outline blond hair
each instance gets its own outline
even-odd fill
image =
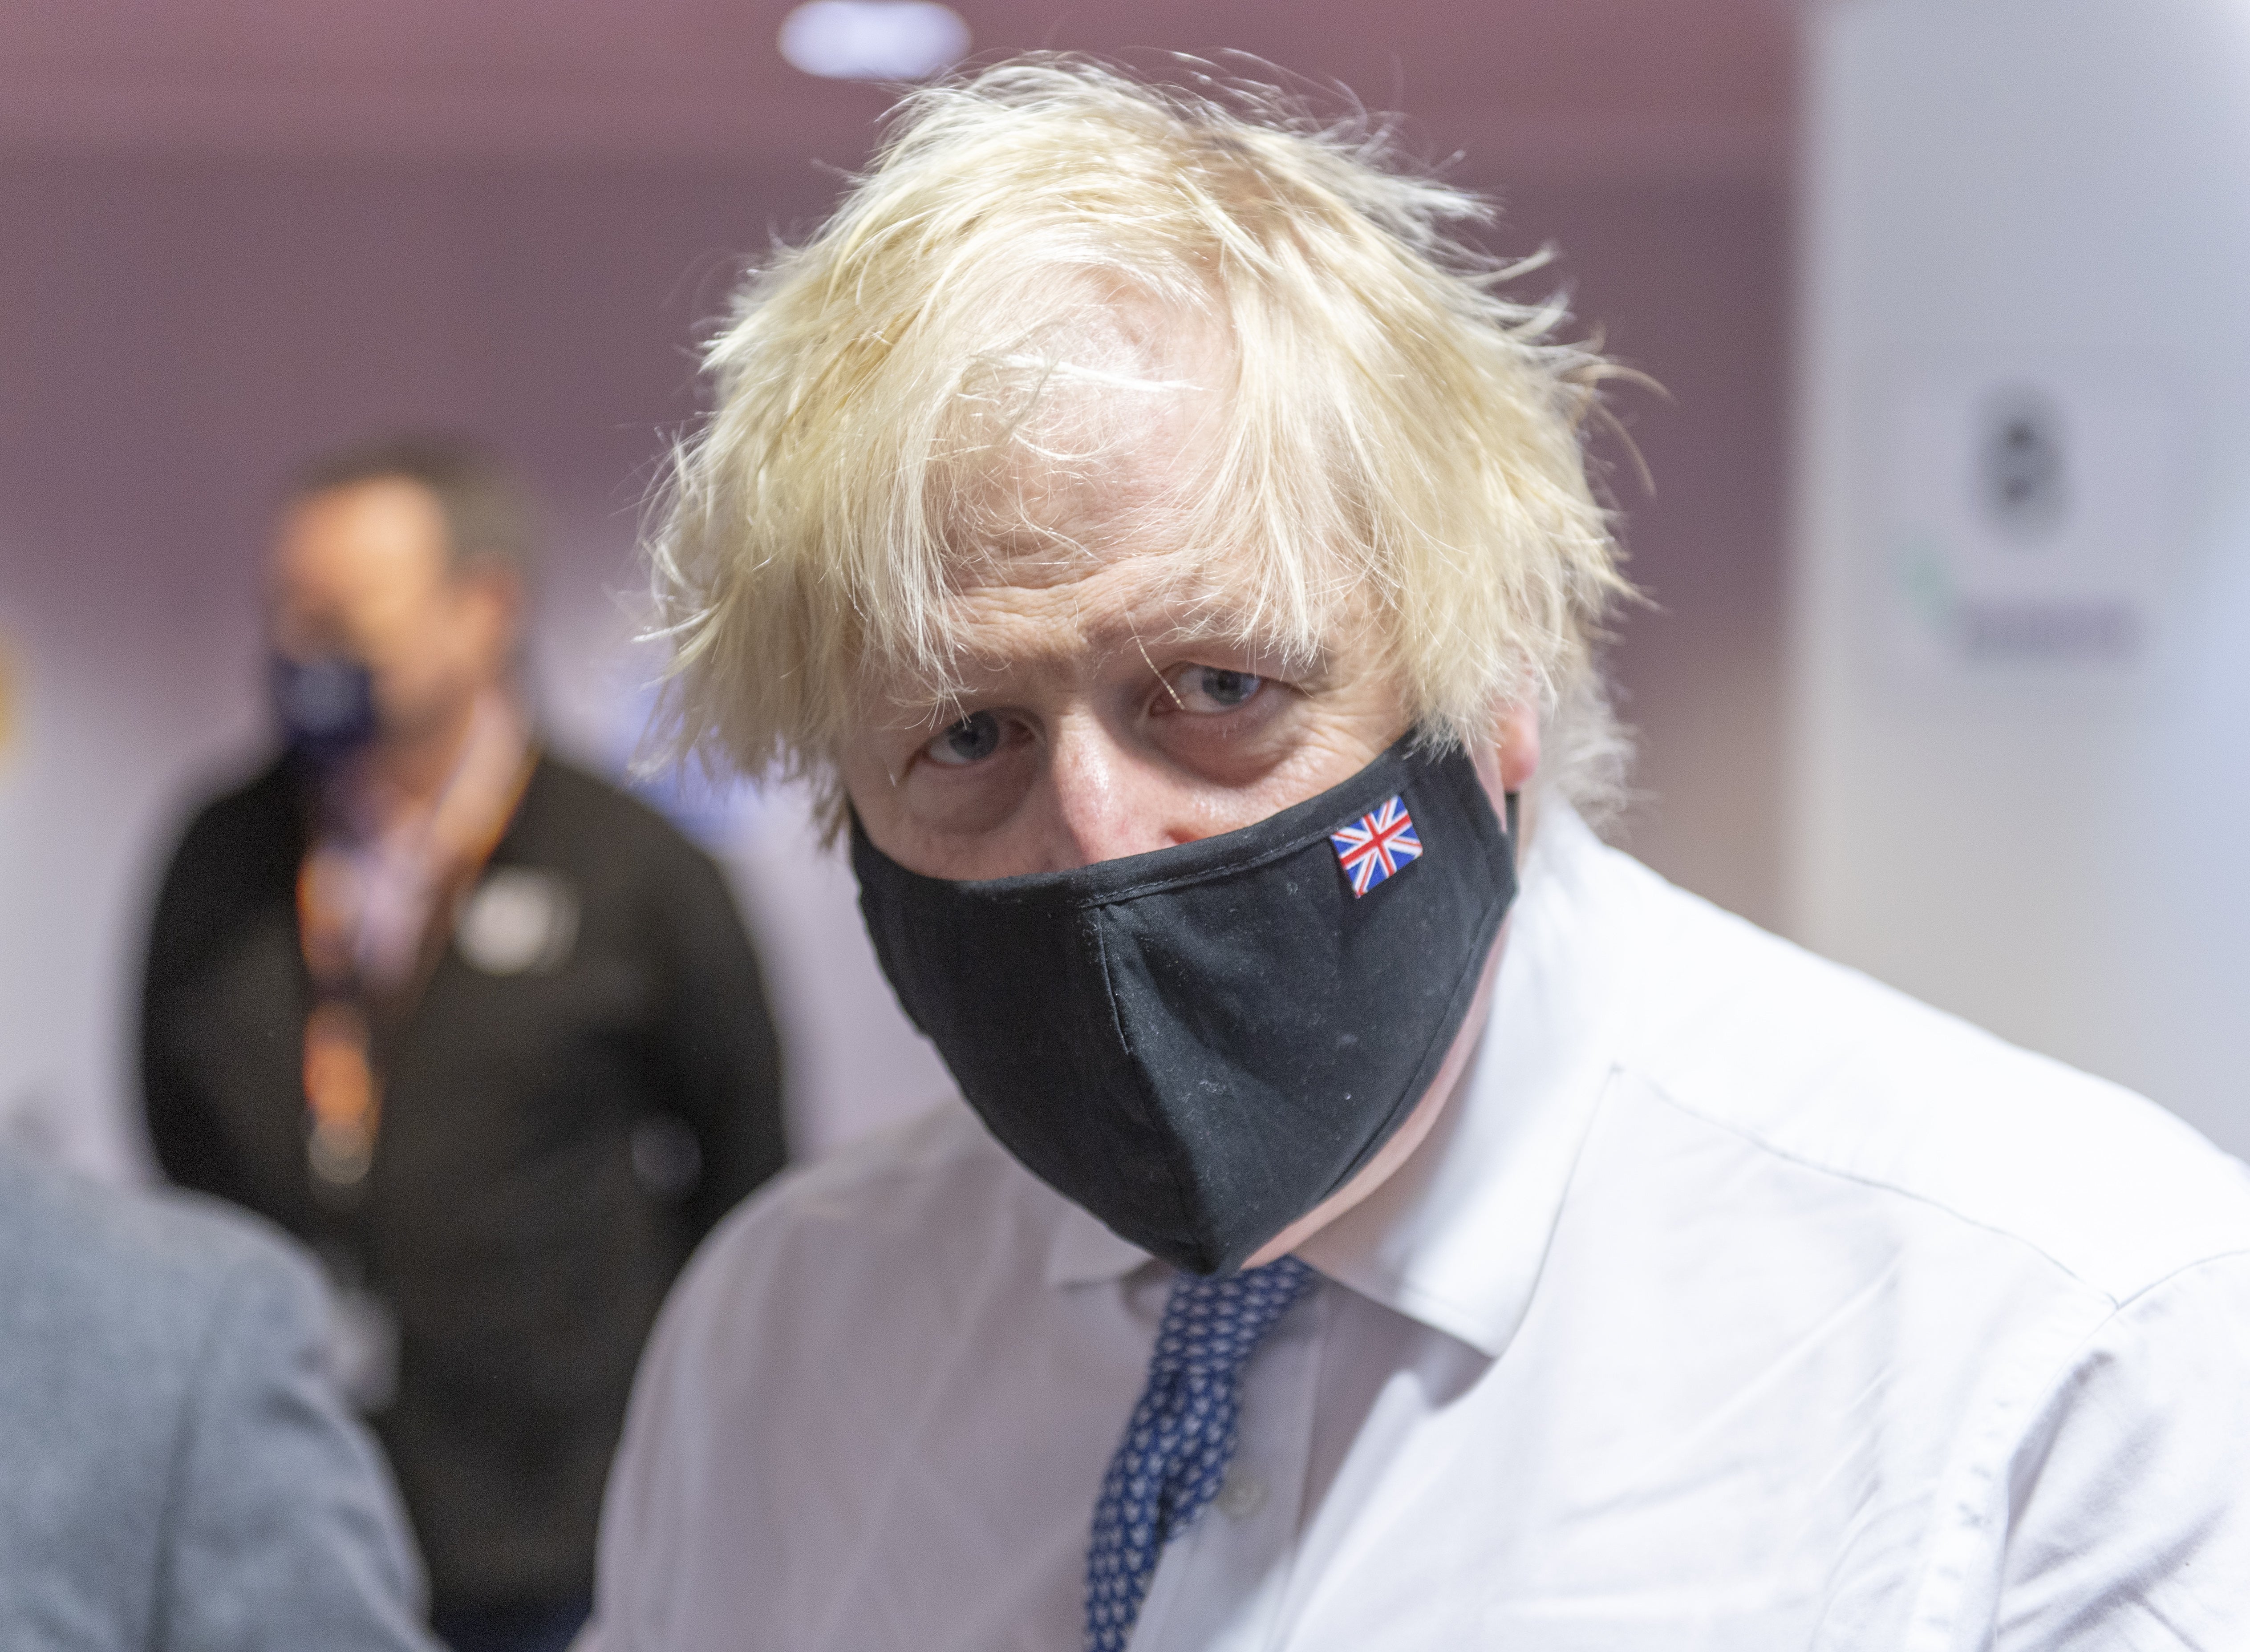
[[[1022,501],[1024,472],[1099,470],[1066,409],[1181,385],[1119,360],[1122,310],[1183,319],[1222,340],[1230,362],[1172,531],[1186,577],[1226,595],[1223,622],[1266,650],[1310,658],[1347,601],[1367,617],[1418,726],[1435,740],[1488,738],[1498,710],[1536,696],[1548,712],[1549,770],[1579,802],[1598,801],[1619,752],[1591,650],[1605,606],[1625,589],[1580,442],[1603,361],[1555,338],[1563,313],[1497,296],[1511,269],[1470,251],[1451,232],[1491,216],[1479,198],[1400,168],[1364,120],[1323,127],[1267,88],[1157,89],[1082,59],[1039,55],[914,93],[899,108],[876,159],[819,232],[752,275],[706,354],[717,407],[676,459],[650,549],[658,613],[673,647],[672,690],[683,744],[750,772],[821,773],[866,712],[868,685],[905,672],[942,700],[954,665],[950,596],[990,541],[1039,534]]]

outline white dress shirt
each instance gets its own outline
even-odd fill
[[[2184,1126],[2137,1098],[1999,1042],[1763,933],[1674,889],[1551,809],[1534,844],[1491,1015],[1468,1079],[1428,1140],[1391,1183],[1301,1251],[1325,1281],[1278,1325],[1244,1373],[1240,1445],[1219,1498],[1162,1557],[1132,1643],[1135,1652],[1547,1652],[2250,1648],[2250,1176]],[[606,1652],[1071,1652],[1081,1644],[1082,1566],[1095,1490],[1140,1388],[1170,1275],[1030,1177],[957,1106],[775,1185],[713,1236],[668,1305],[645,1358],[604,1516],[593,1645]]]

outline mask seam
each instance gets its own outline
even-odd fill
[[[1162,1146],[1163,1162],[1178,1208],[1191,1211],[1194,1208],[1191,1185],[1184,1176],[1180,1149],[1171,1132],[1160,1125],[1162,1116],[1139,1063],[1133,1059],[1134,1047],[1124,1029],[1109,965],[1108,939],[1103,926],[1095,925],[1094,930],[1104,995],[1118,1044],[1127,1056],[1125,1069],[1133,1075],[1135,1088],[1140,1096],[1145,1117],[1149,1120],[1150,1132]]]

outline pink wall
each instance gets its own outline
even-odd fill
[[[1610,659],[1624,719],[1639,732],[1632,809],[1616,836],[1667,876],[1763,924],[1781,923],[1784,575],[1789,236],[1787,196],[1777,179],[1549,184],[1508,191],[1518,231],[1558,244],[1578,316],[1601,331],[1611,353],[1658,381],[1663,395],[1621,385],[1612,401],[1653,479],[1647,492],[1618,443],[1604,445],[1633,578],[1651,604],[1623,615]]]

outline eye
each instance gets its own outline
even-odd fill
[[[1178,709],[1195,714],[1214,714],[1237,709],[1254,698],[1264,685],[1265,679],[1249,672],[1203,665],[1184,667],[1174,675],[1170,685]]]
[[[967,716],[945,729],[928,744],[924,753],[933,761],[943,766],[960,767],[973,764],[989,757],[1000,747],[1004,732],[999,719],[990,712],[979,712]]]

